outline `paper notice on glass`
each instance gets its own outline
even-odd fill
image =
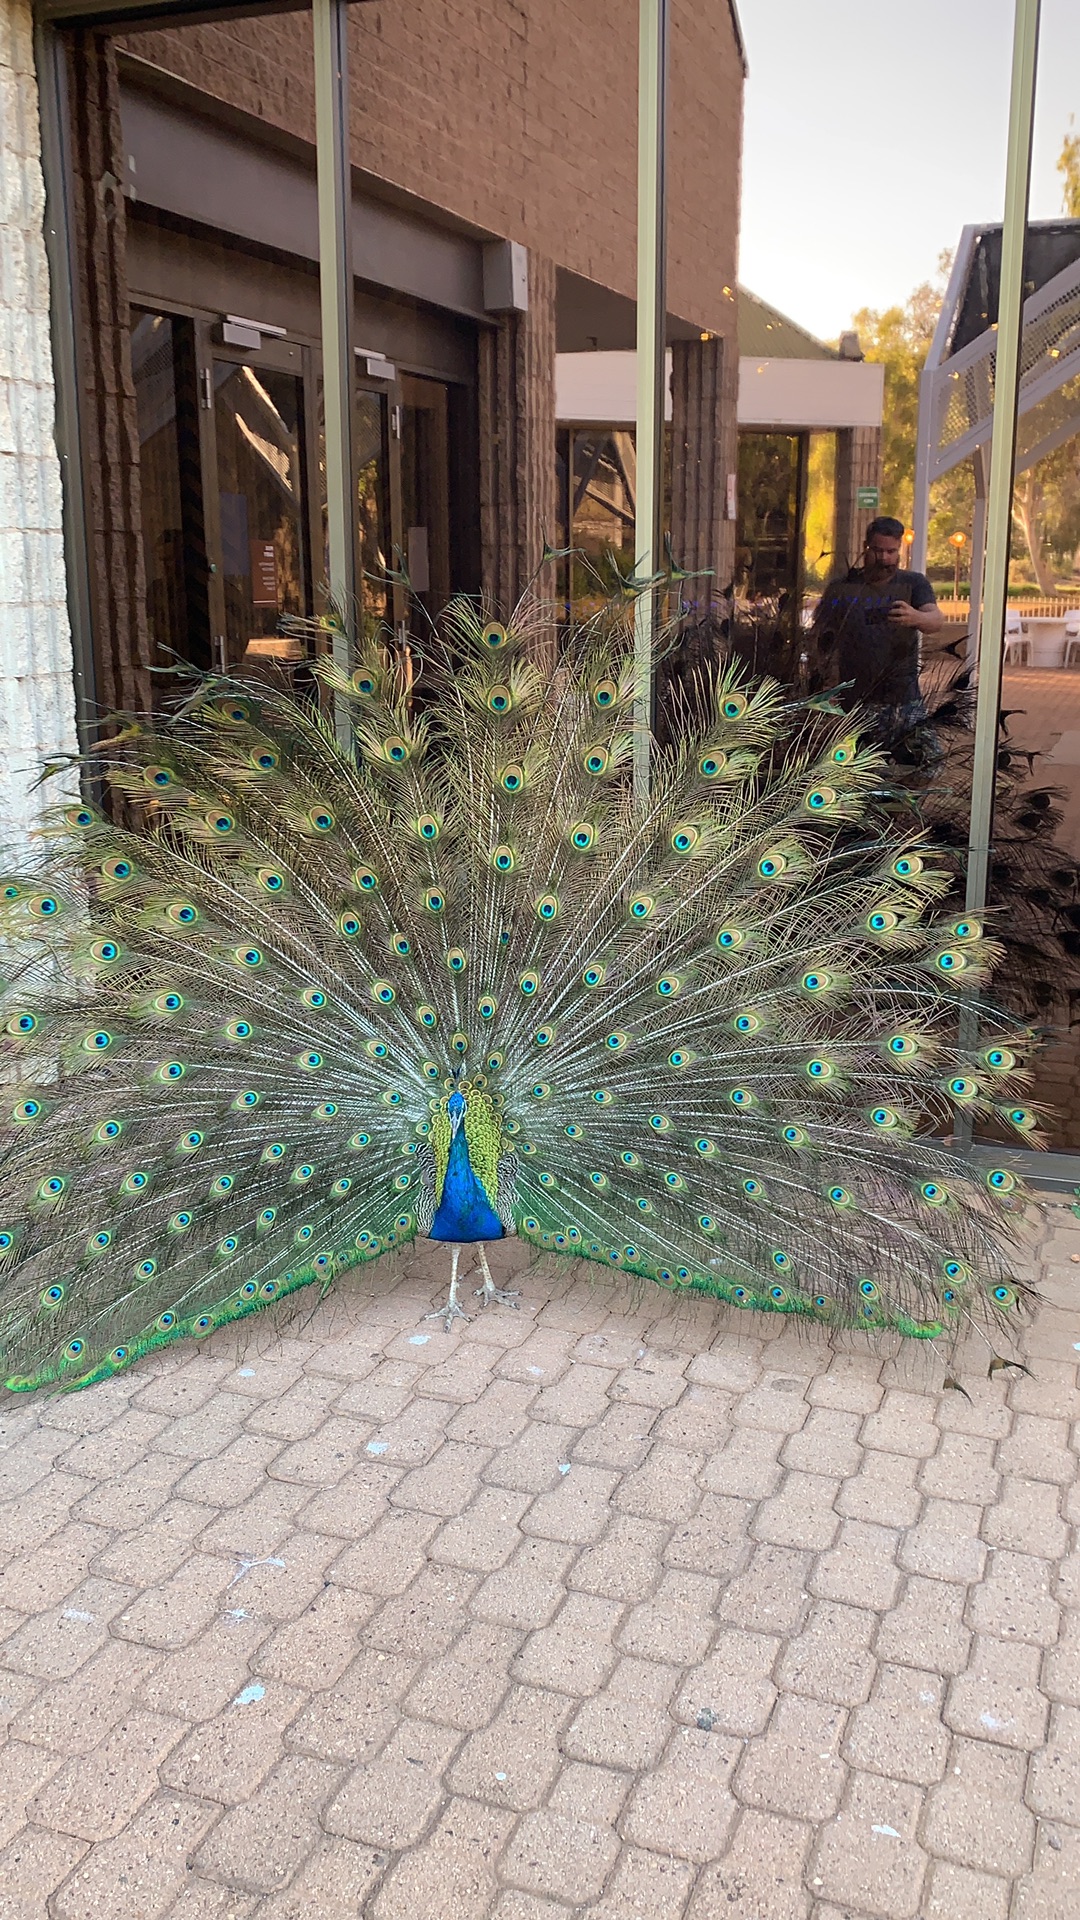
[[[250,572],[252,587],[252,605],[256,608],[278,608],[278,596],[276,551],[274,542],[253,540],[250,544]]]

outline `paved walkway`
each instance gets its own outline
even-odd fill
[[[921,1350],[892,1358],[779,1321],[742,1324],[732,1313],[539,1268],[524,1273],[522,1311],[496,1310],[449,1339],[426,1312],[446,1258],[429,1251],[285,1324],[265,1318],[66,1401],[5,1404],[0,1553],[0,1920],[356,1920],[810,1920],[1073,1920],[1080,1911],[1080,1388],[1080,1222],[1055,1205],[1040,1262],[1046,1304],[1026,1340],[1034,1377],[986,1376],[978,1354],[964,1368],[972,1399],[938,1392]]]

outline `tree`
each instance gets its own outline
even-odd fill
[[[1080,218],[1080,135],[1068,131],[1063,137],[1062,147],[1057,163],[1057,170],[1063,179],[1062,200],[1062,209],[1065,215],[1071,218]],[[1074,118],[1070,114],[1069,127],[1073,128]]]

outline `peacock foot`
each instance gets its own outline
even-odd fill
[[[456,1244],[452,1250],[452,1266],[449,1292],[447,1301],[444,1306],[436,1309],[426,1315],[425,1319],[442,1319],[446,1333],[450,1334],[455,1320],[468,1322],[470,1317],[463,1309],[458,1299],[458,1272],[460,1257],[460,1249]]]
[[[482,1244],[478,1248],[478,1259],[483,1278],[483,1286],[474,1291],[481,1310],[494,1302],[517,1309],[519,1308],[519,1293],[517,1289],[498,1288],[495,1284],[488,1264],[484,1248]]]

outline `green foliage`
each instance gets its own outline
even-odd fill
[[[1062,210],[1069,218],[1080,218],[1080,135],[1070,132],[1063,136],[1062,148],[1057,163],[1057,170],[1063,179],[1062,198]],[[1070,116],[1070,129],[1074,124],[1074,117]]]

